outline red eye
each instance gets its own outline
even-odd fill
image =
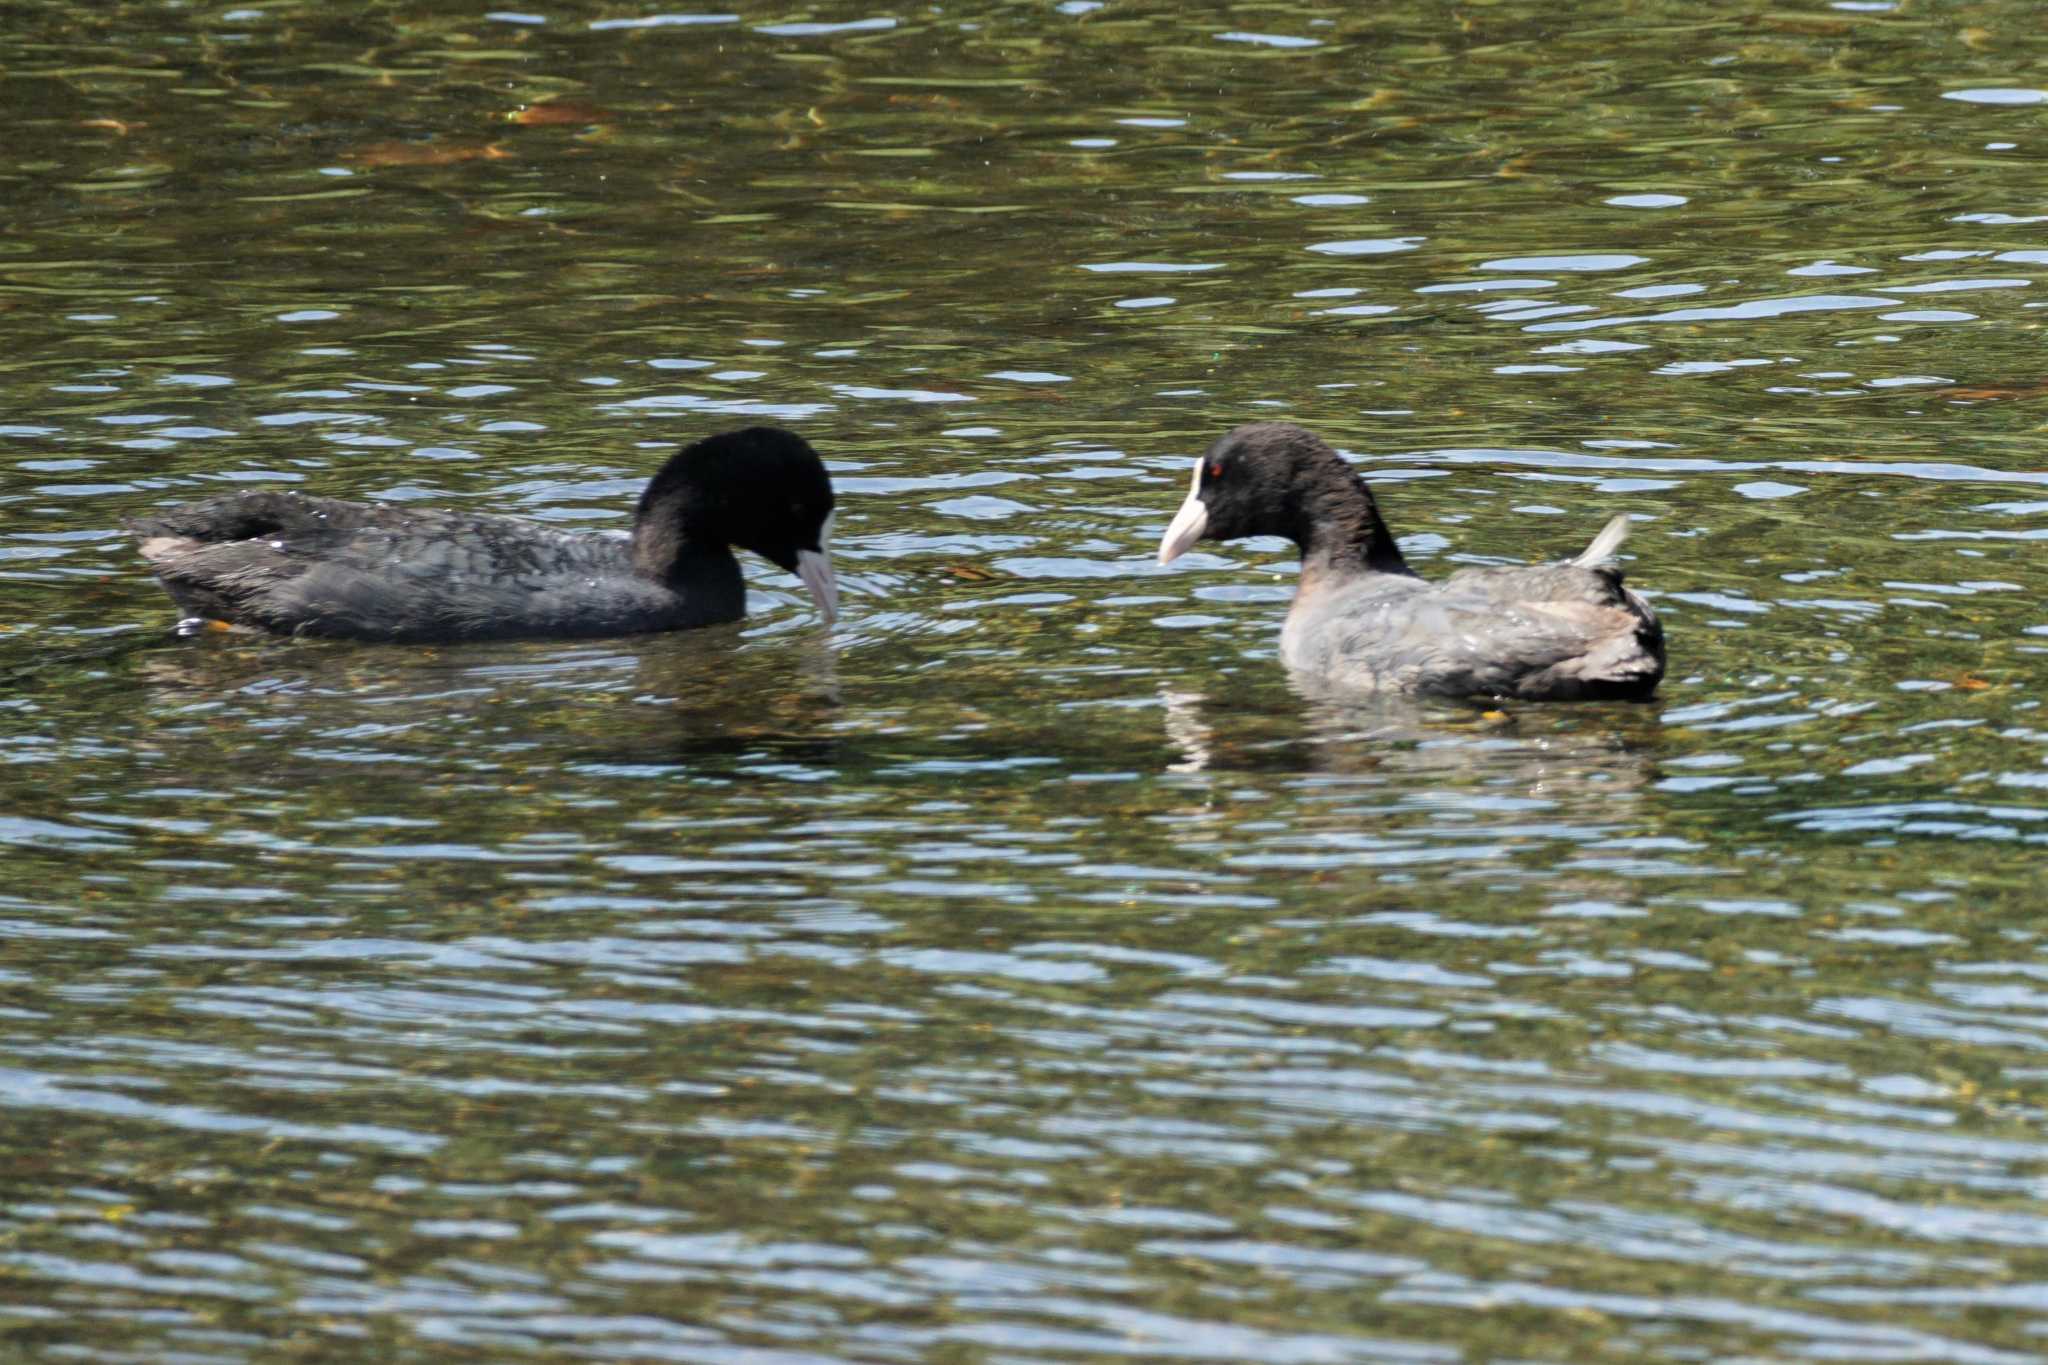
[[[1211,481],[1220,480],[1223,474],[1223,464],[1219,461],[1211,461],[1207,468],[1207,478]]]

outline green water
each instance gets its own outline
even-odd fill
[[[2034,5],[1590,6],[974,4],[705,13],[569,4],[498,11],[292,4],[13,6],[0,29],[0,1355],[33,1360],[1274,1361],[2032,1361],[2048,1357],[2048,963],[2037,922],[2048,803],[2043,438],[2048,34]],[[673,443],[756,420],[801,430],[834,469],[844,620],[823,632],[795,580],[755,562],[745,625],[614,642],[421,649],[170,635],[174,613],[120,531],[124,516],[240,485],[456,505],[614,528]],[[1571,554],[1616,510],[1637,517],[1629,573],[1667,621],[1672,672],[1649,706],[1328,708],[1291,692],[1273,653],[1294,566],[1274,541],[1151,563],[1195,451],[1235,422],[1284,415],[1357,457],[1419,569]]]

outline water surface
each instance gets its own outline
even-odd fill
[[[239,8],[17,5],[0,56],[11,141],[0,161],[0,985],[0,1341],[48,1360],[1347,1361],[2041,1360],[2048,1321],[2048,989],[2035,874],[2048,826],[2042,570],[2043,81],[2034,6],[1849,3],[1734,15],[1693,7],[1001,5],[703,13],[581,4],[489,13],[420,6],[350,11],[288,2]],[[673,443],[752,420],[801,430],[834,468],[845,620],[821,632],[795,581],[756,563],[746,624],[618,642],[403,648],[214,637],[183,641],[119,527],[124,516],[243,484],[458,505],[612,528]],[[1637,517],[1630,572],[1668,622],[1673,671],[1647,706],[1326,708],[1289,690],[1272,648],[1294,568],[1277,541],[1210,547],[1166,571],[1150,561],[1195,451],[1234,422],[1302,420],[1357,457],[1422,571],[1575,553],[1615,510]]]

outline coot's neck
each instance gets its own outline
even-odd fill
[[[1296,525],[1290,536],[1301,550],[1303,579],[1345,578],[1368,572],[1414,576],[1379,513],[1374,499],[1363,480],[1340,460],[1319,470],[1294,507]]]
[[[726,565],[737,573],[737,561],[730,548],[722,542],[692,539],[677,517],[643,514],[634,528],[631,543],[632,570],[637,577],[671,587],[719,575]]]
[[[704,574],[706,561],[733,558],[724,541],[702,534],[707,513],[719,504],[714,490],[705,486],[704,474],[690,447],[671,456],[648,482],[637,503],[631,537],[632,570],[637,577],[672,587],[691,574]]]

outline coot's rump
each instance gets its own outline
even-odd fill
[[[1282,632],[1281,656],[1304,682],[1335,691],[1387,691],[1545,700],[1648,697],[1664,674],[1663,629],[1647,602],[1626,587],[1612,556],[1627,535],[1627,517],[1614,517],[1584,552],[1570,560],[1524,567],[1467,568],[1430,584],[1406,565],[1363,479],[1328,445],[1303,428],[1279,422],[1240,426],[1215,442],[1197,462],[1189,494],[1161,542],[1159,560],[1168,564],[1198,541],[1273,534],[1293,540],[1302,553],[1301,579]]]
[[[826,547],[835,498],[824,464],[808,443],[788,431],[762,427],[711,436],[670,457],[642,492],[631,534],[564,530],[525,518],[387,504],[366,504],[280,491],[245,492],[167,509],[132,521],[142,553],[185,615],[290,634],[406,642],[595,637],[694,627],[739,619],[745,612],[744,581],[731,547],[750,549],[800,577],[829,624],[836,614],[837,588]]]

